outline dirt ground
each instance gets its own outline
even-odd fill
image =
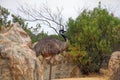
[[[107,76],[108,72],[108,69],[102,69],[99,71],[103,74],[99,75],[101,74],[90,74],[90,75],[78,78],[70,78],[58,79],[51,79],[54,80],[108,80],[108,74]]]
[[[55,80],[107,80],[107,78],[103,77],[104,78],[100,77],[102,78],[94,77],[87,77],[83,78],[72,78],[60,79],[52,79]]]
[[[101,75],[103,76],[97,75],[89,75],[91,76],[87,76],[79,78],[70,78],[58,79],[51,79],[54,80],[108,80],[108,76],[106,75]]]

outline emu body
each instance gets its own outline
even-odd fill
[[[51,57],[58,54],[62,52],[66,49],[67,49],[67,43],[59,40],[58,39],[50,38],[52,37],[49,37],[45,38],[41,40],[35,45],[34,49],[36,52],[36,54],[37,58],[40,54],[45,58],[50,57],[51,55]]]
[[[34,49],[36,53],[37,58],[40,54],[43,56],[43,59],[48,59],[46,58],[50,57],[49,61],[50,63],[50,71],[49,80],[51,80],[51,74],[52,68],[52,64],[50,60],[56,55],[61,53],[68,48],[67,41],[68,43],[68,41],[65,35],[64,34],[65,31],[64,30],[60,30],[59,32],[62,37],[63,37],[65,41],[62,41],[51,37],[47,37],[42,39],[34,46]]]

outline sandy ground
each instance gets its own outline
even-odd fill
[[[83,78],[72,78],[60,79],[52,79],[55,80],[107,80],[107,78],[103,77],[100,78],[96,77],[87,77]]]

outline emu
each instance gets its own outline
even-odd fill
[[[34,46],[34,49],[36,53],[37,58],[40,54],[43,56],[43,62],[45,58],[46,59],[49,60],[50,64],[49,79],[50,80],[51,80],[51,78],[52,64],[51,59],[55,56],[61,53],[67,49],[68,47],[67,43],[68,45],[68,40],[64,33],[67,31],[65,31],[62,29],[63,30],[59,30],[59,34],[63,37],[64,41],[59,40],[51,37],[47,37],[42,39]]]

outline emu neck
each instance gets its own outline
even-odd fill
[[[65,42],[69,41],[68,40],[66,36],[62,34],[60,35],[63,37]]]

